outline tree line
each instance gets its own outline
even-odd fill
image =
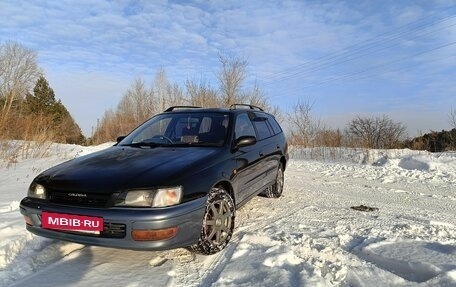
[[[115,109],[108,109],[98,121],[90,141],[92,145],[114,140],[117,136],[126,134],[150,117],[163,111],[170,106],[185,105],[204,107],[227,107],[236,103],[247,103],[265,108],[280,118],[279,109],[271,105],[256,83],[251,86],[246,87],[247,72],[247,61],[239,58],[219,55],[220,68],[217,74],[218,86],[214,87],[203,80],[199,81],[187,79],[183,87],[169,80],[164,69],[159,69],[149,87],[143,78],[137,78],[126,91]]]
[[[0,45],[0,130],[0,140],[11,139],[43,142],[48,141],[64,143],[74,143],[81,144],[86,142],[79,127],[61,101],[56,98],[53,90],[50,86],[37,62],[37,55],[34,51],[14,42],[8,42]]]
[[[149,85],[143,78],[137,78],[125,92],[115,108],[107,110],[97,122],[91,137],[85,140],[81,130],[64,105],[55,95],[37,62],[37,53],[17,43],[9,42],[0,45],[0,129],[0,140],[11,139],[84,144],[97,144],[115,140],[117,136],[126,134],[134,128],[152,116],[161,112],[170,106],[181,105],[189,105],[205,107],[227,107],[235,103],[245,103],[259,106],[275,115],[285,129],[290,144],[306,147],[356,147],[381,149],[402,148],[423,149],[431,151],[456,150],[456,109],[452,108],[449,115],[449,121],[454,127],[452,131],[432,132],[413,139],[408,138],[405,125],[391,119],[388,115],[372,116],[356,116],[346,123],[345,129],[331,129],[320,119],[313,114],[311,101],[299,100],[290,112],[284,112],[271,104],[256,82],[247,86],[247,61],[241,58],[219,55],[219,68],[216,74],[217,82],[215,87],[206,81],[187,79],[182,86],[171,82],[168,78],[164,69],[159,69]]]
[[[328,128],[323,121],[313,115],[312,110],[313,105],[308,101],[300,101],[293,107],[293,111],[287,116],[290,127],[288,138],[291,144],[306,147],[347,147],[377,149],[399,149],[406,148],[418,150],[426,150],[432,152],[440,152],[452,150],[456,150],[456,109],[452,108],[449,114],[449,123],[454,128],[449,131],[442,130],[441,132],[429,131],[431,132],[414,138],[409,138],[406,131],[406,126],[400,122],[393,121],[388,115],[372,116],[365,116],[357,115],[346,123],[346,126],[344,130]]]

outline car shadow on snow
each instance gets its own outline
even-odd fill
[[[146,282],[153,282],[153,286],[168,286],[173,279],[172,272],[174,265],[160,255],[164,252],[150,252],[125,250],[91,246],[86,246],[70,243],[62,243],[55,240],[53,244],[61,245],[62,252],[58,255],[54,261],[41,267],[31,271],[33,274],[16,281],[13,286],[33,286],[35,287],[48,286],[124,286],[132,284],[136,286],[147,286]],[[65,250],[72,245],[80,245],[79,249],[67,253]]]
[[[78,282],[83,278],[90,267],[93,257],[91,250],[82,245],[55,240],[44,239],[38,238],[47,243],[45,247],[41,249],[35,249],[26,251],[19,255],[11,265],[22,266],[13,268],[11,276],[15,277],[14,282],[11,286],[32,286],[36,287],[45,286],[62,286],[71,285]]]

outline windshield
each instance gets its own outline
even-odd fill
[[[136,129],[132,133],[119,143],[120,146],[182,146],[194,145],[205,146],[222,146],[226,139],[229,120],[229,115],[222,113],[172,113],[168,114],[162,114],[154,117],[149,120]]]

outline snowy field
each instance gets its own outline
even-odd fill
[[[109,146],[83,147],[71,145],[52,145],[47,157],[40,159],[16,159],[12,162],[0,164],[0,286],[250,286],[456,286],[456,153],[434,154],[406,150],[372,151],[368,154],[339,150],[332,160],[307,160],[308,151],[295,151],[285,173],[286,179],[283,197],[279,199],[255,198],[237,212],[237,225],[233,239],[225,251],[212,256],[196,256],[183,249],[160,252],[144,252],[92,247],[37,237],[25,231],[25,222],[19,212],[19,202],[25,195],[30,181],[41,171],[55,164]],[[359,211],[349,208],[361,205],[377,208],[372,212]]]

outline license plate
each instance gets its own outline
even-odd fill
[[[42,212],[42,228],[50,229],[63,230],[68,230],[80,232],[91,233],[95,234],[103,230],[103,218],[99,217],[86,216],[78,215],[67,214],[48,212]]]

